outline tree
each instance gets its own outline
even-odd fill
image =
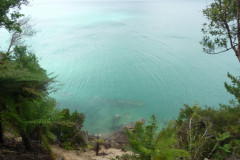
[[[209,54],[216,54],[228,51],[229,50],[233,50],[239,61],[240,63],[240,1],[238,0],[214,0],[214,1],[210,6],[203,10],[203,14],[207,19],[209,22],[203,24],[202,33],[203,31],[204,36],[201,42],[200,42],[203,46],[204,53],[205,52]]]
[[[16,30],[20,32],[21,32],[21,27],[19,23],[17,22],[19,18],[23,16],[19,11],[20,10],[22,5],[26,5],[28,4],[28,0],[1,0],[0,3],[0,28],[4,28],[9,31]]]
[[[8,59],[4,60],[0,67],[1,74],[0,75],[0,116],[0,140],[3,141],[3,133],[2,126],[3,122],[7,122],[13,125],[17,130],[22,137],[24,143],[27,149],[30,149],[29,136],[32,130],[38,127],[40,132],[41,126],[46,126],[47,123],[53,122],[54,118],[54,111],[55,103],[47,96],[51,91],[50,86],[54,81],[54,77],[50,78],[47,74],[45,70],[41,68],[34,53],[28,52],[26,46],[16,46],[12,54]]]
[[[17,45],[22,45],[24,43],[24,39],[30,37],[34,36],[36,33],[36,32],[33,28],[33,27],[30,23],[30,19],[29,17],[25,17],[23,18],[18,20],[17,22],[20,26],[21,27],[21,31],[17,30],[10,31],[11,35],[10,41],[7,52],[6,53],[7,55],[5,56],[9,56],[11,52],[13,52],[12,48]]]

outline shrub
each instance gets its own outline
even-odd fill
[[[177,147],[178,140],[177,139],[176,132],[174,128],[174,123],[173,121],[169,122],[166,128],[162,129],[162,131],[158,133],[158,128],[156,119],[154,115],[151,118],[150,124],[144,126],[141,122],[137,122],[135,126],[134,131],[127,130],[127,135],[129,139],[129,148],[134,154],[138,155],[139,159],[144,160],[150,160],[154,159],[159,160],[169,160],[173,159],[180,158],[184,159],[189,157],[189,153],[186,151]]]
[[[63,116],[63,120],[54,124],[51,126],[51,130],[56,136],[57,140],[64,148],[69,149],[73,149],[76,144],[81,145],[87,145],[82,142],[81,141],[81,134],[79,134],[83,125],[84,119],[85,118],[84,114],[78,112],[75,110],[71,115],[69,109],[65,109],[61,111],[61,113]]]

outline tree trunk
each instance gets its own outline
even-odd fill
[[[97,142],[96,145],[96,155],[98,155],[99,154],[100,146],[99,142]]]
[[[238,44],[237,51],[236,55],[240,63],[240,1],[239,3],[240,0],[236,0],[237,10],[237,30]]]
[[[4,142],[3,137],[3,129],[1,117],[0,118],[0,143],[3,143]]]
[[[237,57],[239,61],[240,63],[240,55],[239,53]]]
[[[31,150],[31,146],[29,138],[25,135],[26,134],[21,133],[22,141],[25,147],[26,148],[24,149]]]

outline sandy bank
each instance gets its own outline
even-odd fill
[[[63,160],[110,160],[111,158],[115,158],[116,156],[120,156],[127,153],[131,153],[129,152],[125,152],[119,149],[112,148],[106,149],[102,147],[99,153],[101,155],[97,156],[96,157],[96,153],[92,150],[89,150],[85,152],[78,150],[66,150],[55,145],[52,145],[51,147],[53,152],[58,155],[59,155],[65,159]]]

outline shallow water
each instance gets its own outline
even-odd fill
[[[213,56],[203,53],[199,42],[203,36],[200,31],[202,23],[206,21],[200,12],[206,5],[206,0],[158,0],[154,1],[148,0],[136,1],[128,0],[100,0],[96,1],[88,0],[34,0],[31,6],[23,9],[26,15],[31,15],[36,24],[35,28],[40,31],[37,35],[27,42],[41,59],[40,63],[49,73],[53,72],[58,76],[57,80],[63,85],[59,87],[58,93],[52,95],[57,101],[58,107],[63,108],[68,107],[72,110],[77,110],[86,114],[85,128],[92,133],[106,133],[122,125],[141,118],[148,118],[155,113],[161,121],[176,117],[184,103],[216,106],[220,103],[227,103],[232,97],[225,91],[223,83],[227,80],[227,71],[239,76],[239,63],[232,52]],[[7,34],[1,30],[2,35],[1,42],[6,42]],[[3,43],[2,48],[7,47]]]

